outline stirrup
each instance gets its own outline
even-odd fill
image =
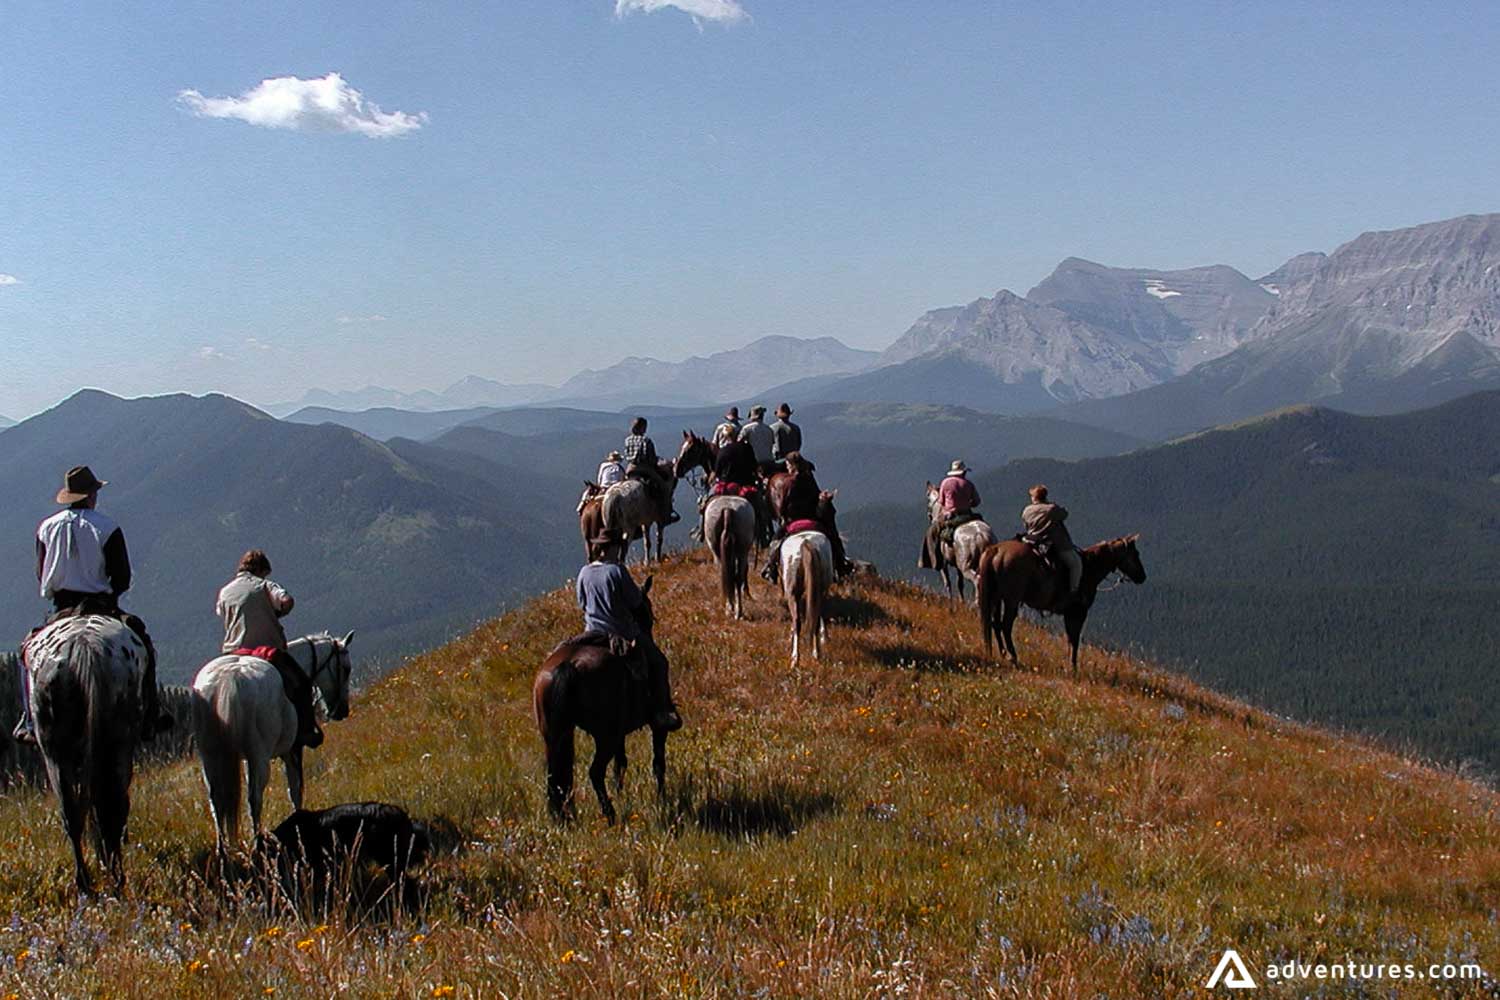
[[[14,742],[35,747],[39,745],[34,728],[27,725],[27,721],[23,716],[17,723],[11,735]]]

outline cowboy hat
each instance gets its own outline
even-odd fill
[[[961,459],[955,459],[952,463],[948,471],[948,475],[953,476],[965,476],[970,469]]]
[[[56,502],[60,504],[72,504],[84,500],[108,483],[106,481],[98,480],[87,465],[71,468],[65,475],[64,487],[56,494]]]
[[[766,411],[766,406],[759,404],[751,406],[750,413],[751,417],[763,416]]]
[[[787,403],[784,402],[779,404],[775,412],[778,417],[787,417],[791,416],[793,412]]]
[[[730,419],[739,420],[739,411],[737,406],[730,406],[724,415],[726,419]]]
[[[611,450],[606,456],[606,461],[622,461],[624,456],[617,450]]]

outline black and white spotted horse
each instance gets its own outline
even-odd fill
[[[63,824],[73,850],[77,888],[81,894],[92,895],[93,883],[81,849],[85,827],[92,823],[97,858],[120,892],[124,884],[122,849],[130,805],[129,792],[147,697],[143,689],[148,653],[143,640],[120,620],[98,614],[59,619],[33,635],[24,646],[25,661],[31,674],[30,705],[49,781],[59,801]]]

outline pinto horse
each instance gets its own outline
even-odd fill
[[[40,631],[25,643],[26,668],[31,671],[30,705],[49,782],[58,799],[65,829],[72,848],[78,892],[85,896],[93,895],[93,885],[80,843],[87,825],[93,825],[97,858],[121,891],[124,884],[122,846],[130,805],[129,793],[146,700],[142,687],[148,653],[143,641],[124,622],[100,614],[63,618]]]
[[[814,659],[820,659],[827,632],[825,606],[829,590],[835,575],[832,544],[822,531],[808,530],[792,534],[783,540],[780,551],[780,578],[791,617],[791,665],[795,668],[800,662],[799,638],[803,628],[807,629]]]
[[[558,645],[545,659],[533,682],[533,713],[545,746],[548,807],[554,818],[563,819],[573,816],[575,729],[582,729],[593,737],[596,751],[588,773],[605,818],[612,825],[617,817],[606,788],[606,770],[611,759],[615,762],[617,791],[623,790],[626,761],[625,736],[647,725],[652,729],[653,769],[658,795],[665,797],[666,742],[669,730],[653,725],[651,701],[646,685],[632,677],[630,663],[604,646],[568,640]],[[654,621],[649,594],[654,580],[648,576],[640,588],[644,599],[635,616],[643,634],[649,638]]]
[[[952,543],[939,540],[936,569],[941,573],[948,597],[954,597],[954,585],[949,574],[950,565],[956,571],[958,599],[965,600],[964,583],[966,578],[974,583],[977,592],[980,557],[985,549],[997,541],[992,528],[982,520],[974,520],[961,525],[954,531]],[[929,481],[926,485],[926,494],[929,524],[936,522],[942,517],[940,489]]]
[[[1079,596],[1070,602],[1066,596],[1066,570],[1048,570],[1032,546],[1018,539],[1003,541],[986,548],[979,561],[978,606],[986,655],[992,652],[992,634],[998,629],[1002,647],[1015,665],[1020,665],[1012,631],[1022,603],[1040,611],[1062,614],[1069,645],[1073,672],[1077,674],[1081,631],[1101,583],[1116,570],[1137,585],[1146,582],[1146,573],[1137,548],[1138,533],[1098,543],[1080,551],[1083,567]]]
[[[654,550],[656,560],[661,560],[663,553],[663,534],[668,523],[669,505],[665,507],[656,501],[646,483],[637,479],[629,479],[612,485],[603,495],[601,506],[603,525],[607,530],[620,533],[629,540],[639,534],[643,541],[644,549],[643,562],[652,562]],[[672,462],[660,461],[657,469],[666,485],[666,495],[670,498],[675,491],[677,480]],[[653,551],[651,530],[655,526],[655,546]]]

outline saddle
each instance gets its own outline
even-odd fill
[[[590,631],[579,634],[570,639],[567,644],[578,646],[591,646],[607,649],[613,656],[630,659],[639,647],[638,643],[613,633]]]
[[[964,525],[975,521],[982,520],[982,515],[974,511],[968,511],[955,514],[945,519],[940,530],[941,541],[949,545],[953,544],[956,530]]]
[[[760,492],[759,487],[754,485],[743,485],[726,481],[716,481],[709,493],[714,496],[731,496],[752,499]]]

